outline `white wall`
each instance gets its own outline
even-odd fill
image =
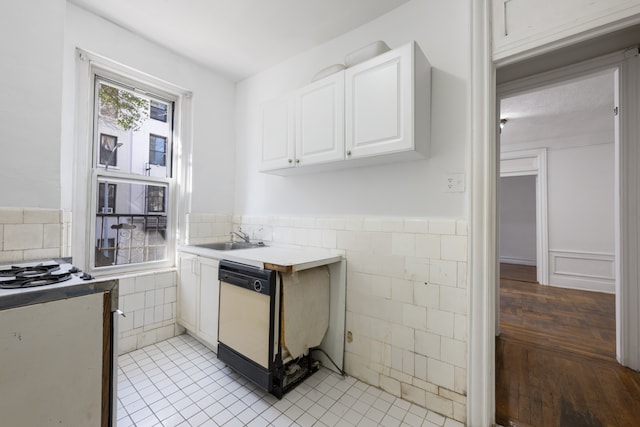
[[[376,215],[462,217],[466,214],[466,195],[462,193],[444,193],[443,174],[456,172],[464,173],[467,168],[468,115],[469,25],[469,2],[414,0],[387,14],[329,42],[288,60],[238,84],[236,102],[236,128],[237,156],[235,214],[302,215]],[[431,158],[425,160],[292,177],[282,177],[259,173],[260,163],[260,104],[306,85],[317,71],[329,65],[343,62],[346,54],[376,40],[384,40],[392,49],[412,40],[416,40],[432,65],[432,101]]]
[[[604,292],[615,292],[615,227],[614,180],[615,175],[613,129],[607,134],[603,132],[588,136],[578,135],[550,140],[533,141],[526,144],[517,144],[519,149],[547,148],[547,188],[549,285]],[[501,245],[506,237],[501,229]],[[500,256],[508,256],[501,249]]]
[[[4,2],[0,16],[0,74],[2,78],[0,84],[0,127],[2,134],[0,145],[0,202],[1,206],[26,207],[60,208],[61,187],[60,178],[61,102],[62,60],[65,0],[30,0]]]
[[[614,143],[602,144],[568,149],[550,150],[548,158],[548,167],[549,249],[554,250],[572,250],[576,251],[614,253]]]
[[[235,85],[211,71],[149,41],[135,35],[71,4],[67,4],[66,11],[64,50],[64,79],[62,159],[62,180],[65,189],[62,204],[64,208],[71,208],[71,189],[73,176],[73,163],[75,119],[76,83],[75,48],[79,47],[193,92],[193,117],[192,210],[200,212],[215,212],[230,213],[233,208],[233,185],[232,181],[234,165],[234,109]]]
[[[504,177],[500,178],[499,216],[499,253],[501,262],[517,263],[527,265],[536,265],[536,175]]]

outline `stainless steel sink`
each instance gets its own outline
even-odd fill
[[[193,246],[201,248],[223,251],[254,248],[266,246],[262,243],[257,243],[235,242],[217,242],[215,243],[201,244],[193,245]]]

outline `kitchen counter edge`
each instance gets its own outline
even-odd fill
[[[281,247],[270,246],[255,248],[224,251],[203,248],[193,245],[179,246],[178,251],[217,260],[228,260],[253,266],[288,273],[304,270],[337,262],[344,261],[344,256],[340,252],[316,248],[311,249],[303,248]]]

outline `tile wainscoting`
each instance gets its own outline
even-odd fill
[[[333,248],[343,253],[347,261],[347,329],[351,334],[346,346],[345,367],[350,375],[408,401],[464,423],[466,419],[467,310],[467,222],[461,220],[422,218],[339,217],[333,218],[239,216],[196,213],[188,216],[188,242],[197,243],[228,240],[230,231],[240,228],[253,239],[276,245]],[[176,324],[176,271],[165,271],[123,276],[120,280],[120,308],[126,315],[119,323],[119,354],[162,341],[183,332]],[[1,262],[8,263],[32,259],[70,255],[71,213],[59,210],[20,208],[0,208]]]
[[[254,240],[261,240],[268,244],[288,246],[306,246],[336,249],[345,255],[347,262],[347,331],[351,333],[346,346],[345,364],[348,374],[399,397],[464,423],[466,419],[467,336],[467,222],[454,219],[416,218],[344,217],[336,218],[233,216],[233,230],[240,228]]]
[[[228,215],[199,213],[191,213],[187,215],[187,228],[188,244],[195,244],[216,242],[229,240],[232,229],[232,216]]]
[[[70,256],[71,242],[71,212],[55,209],[0,207],[0,262],[5,264],[15,262]]]
[[[122,354],[166,339],[184,332],[176,323],[176,272],[171,270],[167,271],[121,276],[120,281],[119,308],[124,312],[126,317],[121,317],[119,323],[119,332],[118,353]],[[0,264],[19,263],[17,262],[71,256],[71,231],[72,215],[70,211],[54,209],[0,207]]]
[[[184,329],[176,324],[176,309],[177,279],[175,270],[152,272],[153,273],[120,276],[119,281],[119,308],[124,312],[124,317],[120,317],[118,327],[119,336],[118,353],[123,354],[149,345],[154,344],[183,333]]]

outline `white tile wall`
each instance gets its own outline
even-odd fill
[[[120,354],[172,337],[182,332],[176,325],[176,276],[174,271],[166,271],[126,277],[120,280],[119,303],[126,316],[119,319],[119,338],[118,349]],[[71,212],[52,209],[22,208],[0,208],[0,263],[5,263],[71,256],[71,227],[72,217]]]
[[[118,353],[123,354],[168,339],[185,331],[176,324],[176,272],[172,270],[134,275],[122,276],[119,281],[119,307],[124,313],[125,317],[119,317],[119,334]]]
[[[67,236],[67,221],[70,217],[69,213],[56,209],[21,208],[1,207],[0,212],[0,263],[5,263],[68,256],[67,244],[70,240]]]
[[[192,244],[207,243],[221,241],[229,241],[232,222],[232,215],[227,215],[200,213],[191,213],[187,215],[187,225],[188,229],[187,233],[188,239],[187,243]]]
[[[378,217],[296,218],[292,217],[234,216],[232,229],[240,227],[254,239],[284,246],[314,246],[338,250],[344,253],[347,261],[347,329],[354,339],[346,344],[346,369],[348,373],[369,384],[421,406],[464,423],[466,418],[467,310],[467,273],[468,227],[466,221],[449,219]],[[442,425],[444,418],[431,421]]]

